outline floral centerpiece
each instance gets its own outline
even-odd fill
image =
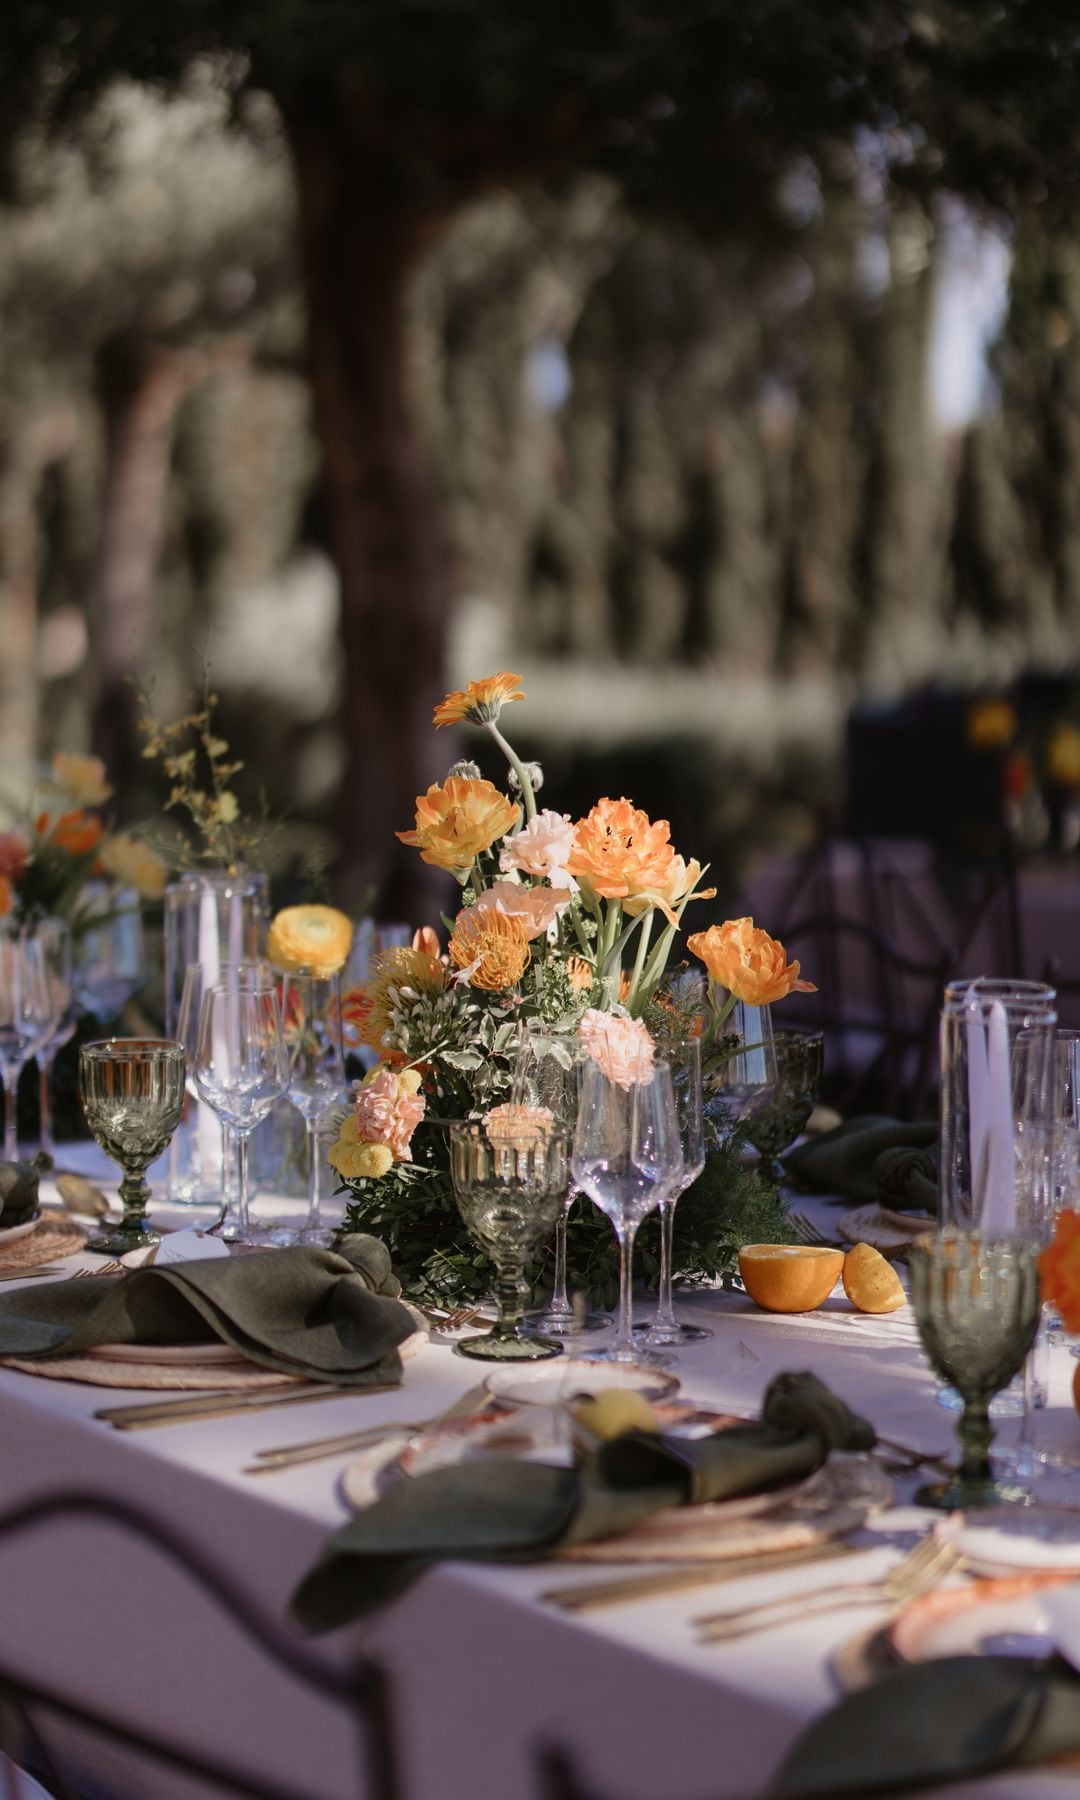
[[[505,791],[464,761],[418,798],[414,827],[396,834],[429,864],[452,875],[460,889],[460,906],[443,920],[445,941],[428,925],[407,945],[377,954],[364,984],[342,996],[346,1030],[376,1057],[328,1153],[351,1196],[345,1225],[383,1237],[408,1288],[421,1298],[458,1303],[487,1290],[490,1270],[460,1221],[450,1181],[446,1133],[449,1122],[513,1104],[515,1063],[525,1035],[575,1032],[598,1014],[618,1014],[654,1036],[681,1029],[702,1035],[705,1069],[725,1055],[725,1025],[736,996],[764,1005],[803,984],[781,947],[746,919],[691,936],[687,947],[704,960],[706,976],[670,978],[669,963],[689,905],[714,897],[700,863],[675,851],[666,820],[652,820],[627,798],[603,798],[579,821],[537,803],[542,772],[519,757],[498,727],[503,708],[524,698],[519,676],[503,672],[448,695],[433,713],[436,728],[464,721],[487,730],[509,765]],[[783,1237],[783,1213],[773,1189],[739,1167],[731,1146],[718,1147],[700,1181],[680,1203],[682,1274],[710,1276],[729,1266],[739,1242]],[[612,1292],[616,1267],[607,1222],[589,1206],[571,1226],[573,1284],[601,1297]]]
[[[76,930],[102,913],[100,903],[87,906],[87,882],[102,879],[118,888],[131,888],[143,899],[160,899],[166,880],[166,867],[144,840],[130,834],[110,831],[101,810],[114,793],[100,758],[60,752],[54,757],[49,775],[37,782],[24,816],[0,834],[0,916],[10,915],[22,925],[47,917],[63,918]]]

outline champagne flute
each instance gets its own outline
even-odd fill
[[[148,1227],[146,1208],[150,1193],[144,1170],[165,1151],[181,1117],[184,1093],[185,1059],[183,1046],[170,1040],[112,1039],[81,1046],[79,1062],[79,1092],[89,1130],[105,1153],[123,1169],[120,1193],[124,1215],[119,1227],[109,1228],[87,1241],[86,1249],[113,1257],[160,1241],[160,1234]]]
[[[678,1183],[660,1202],[660,1261],[658,1305],[653,1320],[637,1329],[638,1342],[649,1349],[682,1345],[711,1338],[714,1334],[710,1328],[682,1323],[675,1317],[672,1292],[674,1215],[677,1199],[700,1175],[705,1165],[705,1154],[700,1040],[688,1038],[664,1046],[671,1069],[675,1104],[683,1157],[683,1171]]]
[[[50,982],[43,941],[33,928],[8,927],[0,929],[0,1067],[5,1095],[4,1159],[13,1162],[18,1157],[16,1113],[18,1081],[23,1067],[55,1030],[60,1014],[59,999]]]
[[[55,1005],[56,1026],[36,1048],[34,1055],[38,1070],[39,1084],[39,1140],[41,1148],[50,1156],[55,1155],[51,1100],[51,1080],[56,1054],[75,1034],[77,1019],[74,986],[73,950],[70,931],[66,921],[50,917],[36,927],[35,933],[42,945],[47,977]]]
[[[635,1235],[642,1219],[677,1189],[683,1178],[683,1155],[670,1064],[642,1056],[618,1079],[610,1078],[592,1057],[583,1066],[571,1167],[573,1175],[589,1198],[612,1220],[620,1247],[620,1294],[616,1338],[611,1348],[591,1353],[594,1360],[664,1366],[672,1359],[635,1345],[632,1321],[632,1258]]]
[[[186,1056],[186,1091],[191,1100],[199,1102],[201,1097],[196,1082],[196,1064],[200,1015],[203,995],[211,988],[223,986],[243,991],[275,990],[274,976],[268,964],[258,961],[229,962],[190,962],[185,970],[177,1018],[176,1038],[184,1045]],[[196,1186],[192,1199],[179,1204],[196,1204],[204,1198],[224,1202],[224,1215],[213,1231],[227,1241],[246,1241],[250,1233],[250,1221],[240,1216],[237,1205],[236,1174],[236,1152],[231,1127],[218,1116],[221,1138],[221,1193],[209,1188],[213,1145],[201,1146],[198,1158],[198,1179],[209,1191]]]
[[[546,1030],[543,1026],[533,1026],[518,1053],[513,1084],[513,1101],[527,1106],[548,1108],[557,1122],[572,1132],[576,1120],[581,1068],[587,1053],[577,1031]],[[608,1328],[611,1322],[608,1314],[588,1311],[576,1314],[567,1293],[567,1228],[571,1206],[581,1190],[572,1177],[555,1224],[554,1243],[555,1259],[553,1291],[545,1309],[529,1314],[529,1327],[544,1336],[564,1338]]]
[[[485,1360],[535,1361],[561,1354],[562,1344],[524,1329],[524,1307],[530,1291],[524,1274],[530,1258],[549,1235],[563,1203],[569,1179],[569,1133],[537,1108],[513,1108],[511,1118],[476,1120],[454,1122],[449,1129],[451,1174],[459,1209],[468,1229],[496,1264],[499,1317],[489,1333],[460,1341],[454,1348],[460,1356]]]
[[[1017,1236],[992,1236],[951,1226],[918,1239],[909,1252],[916,1321],[923,1347],[936,1374],[959,1393],[964,1407],[957,1428],[962,1454],[961,1466],[951,1480],[919,1489],[915,1502],[946,1510],[997,1503],[1023,1503],[1031,1497],[1026,1487],[994,1480],[988,1455],[994,1429],[989,1415],[990,1401],[1021,1369],[1034,1340],[1039,1318],[1038,1243]]]
[[[345,1088],[339,979],[337,974],[323,977],[300,971],[283,978],[281,1002],[289,1064],[288,1098],[305,1121],[309,1146],[308,1211],[305,1225],[299,1232],[287,1227],[270,1233],[272,1242],[329,1245],[334,1232],[320,1221],[320,1147],[317,1132],[319,1119]]]
[[[249,1137],[288,1089],[289,1067],[277,991],[271,987],[246,990],[240,985],[208,987],[201,1001],[195,1064],[196,1090],[233,1132],[236,1145],[238,1190],[236,1242],[250,1241],[253,1231],[249,1216]]]

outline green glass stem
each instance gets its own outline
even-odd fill
[[[961,1450],[961,1460],[957,1479],[966,1485],[976,1486],[992,1481],[992,1471],[988,1452],[994,1435],[994,1427],[989,1416],[989,1400],[987,1396],[967,1397],[957,1428],[957,1433]]]

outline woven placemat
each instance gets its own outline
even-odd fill
[[[48,1214],[40,1219],[34,1230],[12,1243],[0,1246],[0,1274],[55,1261],[76,1253],[82,1249],[88,1234],[86,1229],[62,1215]]]
[[[161,1391],[186,1390],[240,1391],[287,1387],[310,1378],[280,1374],[251,1365],[247,1367],[217,1364],[188,1366],[147,1363],[112,1363],[98,1358],[70,1356],[44,1359],[2,1358],[0,1365],[39,1377],[80,1382],[100,1387]]]

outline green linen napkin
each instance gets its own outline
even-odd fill
[[[34,1162],[12,1162],[0,1161],[0,1228],[6,1229],[26,1222],[32,1218],[38,1206],[39,1196],[39,1167]]]
[[[810,1373],[778,1375],[766,1393],[760,1422],[739,1425],[700,1441],[633,1432],[603,1444],[573,1469],[509,1460],[457,1464],[398,1483],[335,1534],[292,1598],[293,1616],[308,1631],[321,1632],[364,1616],[397,1594],[434,1561],[450,1558],[503,1562],[534,1562],[557,1548],[619,1534],[662,1508],[762,1491],[815,1471],[833,1449],[866,1450],[875,1443],[874,1431]]]
[[[871,1115],[853,1118],[833,1130],[794,1149],[782,1159],[787,1174],[801,1186],[814,1192],[835,1194],[858,1203],[879,1202],[895,1210],[938,1212],[937,1124],[933,1122],[904,1123],[885,1117]]]
[[[359,1236],[343,1240],[344,1254],[303,1247],[142,1267],[116,1276],[20,1286],[0,1296],[0,1357],[39,1358],[79,1354],[99,1344],[194,1345],[221,1340],[266,1369],[357,1386],[398,1381],[402,1370],[397,1347],[417,1329],[411,1313],[393,1296],[399,1291],[385,1247],[375,1239]]]
[[[807,1728],[791,1750],[767,1792],[777,1800],[870,1800],[870,1796],[903,1795],[1011,1766],[1028,1766],[1080,1753],[1080,1675],[1061,1659],[1039,1662],[1013,1657],[957,1656],[904,1668],[849,1696]]]

